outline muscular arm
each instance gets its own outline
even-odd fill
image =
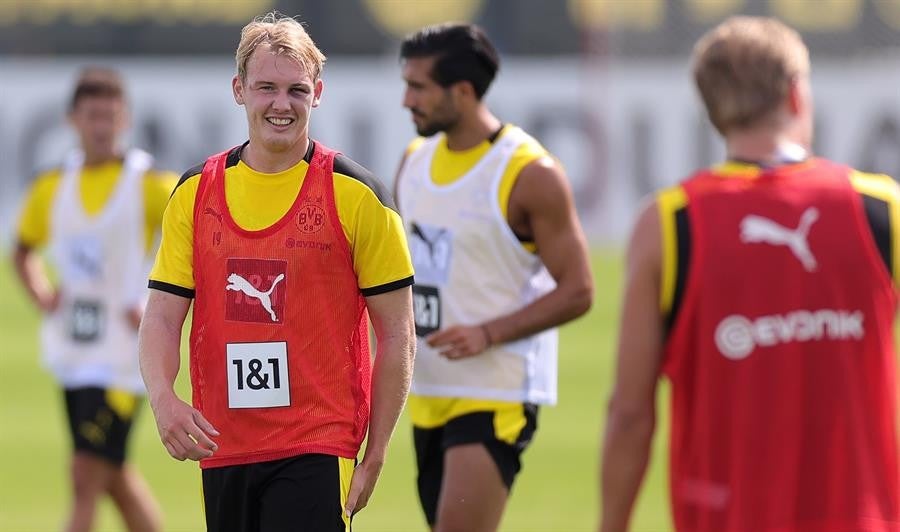
[[[444,356],[453,359],[476,355],[494,344],[513,341],[568,322],[586,313],[593,302],[593,282],[587,250],[587,244],[577,217],[568,181],[562,168],[548,156],[528,164],[520,173],[509,200],[509,217],[514,231],[532,234],[540,258],[558,285],[552,291],[515,312],[472,326],[452,326],[429,335],[428,341],[431,346],[439,348]]]
[[[414,354],[414,326],[412,310],[411,287],[401,289],[365,298],[377,341],[377,352],[374,365],[372,384],[372,406],[365,454],[355,472],[348,497],[346,511],[350,515],[362,509],[368,502],[384,462],[389,441],[406,399],[410,384]]]
[[[141,372],[148,392],[148,396],[157,424],[161,439],[171,456],[179,460],[189,459],[196,460],[211,456],[216,447],[209,437],[219,434],[202,416],[199,412],[177,397],[173,386],[180,367],[180,348],[182,327],[192,300],[157,290],[151,290],[147,306],[139,332],[139,355]]]
[[[630,240],[627,259],[626,284],[618,341],[616,381],[609,405],[602,453],[601,488],[601,532],[624,532],[627,528],[633,506],[649,460],[650,445],[655,427],[655,395],[659,376],[664,330],[663,318],[659,309],[659,298],[662,254],[658,212],[655,204],[651,203],[642,211]]]
[[[16,273],[30,298],[42,312],[52,312],[58,304],[58,293],[47,276],[43,259],[33,248],[20,241],[14,253],[13,260]]]
[[[570,321],[584,314],[590,309],[593,299],[593,282],[585,239],[575,208],[571,190],[563,169],[552,158],[544,157],[529,164],[522,171],[510,196],[509,209],[511,217],[518,211],[522,212],[535,242],[538,254],[557,285],[554,290],[514,313],[493,320],[486,324],[492,340],[496,342],[512,341]]]

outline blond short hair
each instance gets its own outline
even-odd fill
[[[791,85],[796,79],[809,74],[809,53],[799,34],[788,26],[773,18],[736,16],[726,20],[704,35],[695,45],[692,58],[694,79],[712,123],[721,134],[733,129],[744,129],[764,119],[781,104],[788,95]]]
[[[246,68],[250,57],[257,47],[268,44],[274,54],[287,56],[298,63],[311,75],[314,80],[319,78],[326,59],[324,55],[317,47],[301,23],[293,18],[274,11],[263,16],[257,17],[242,29],[240,41],[236,53],[237,70],[241,80],[246,80]]]

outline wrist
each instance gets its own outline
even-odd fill
[[[493,336],[489,329],[487,323],[481,324],[480,328],[485,342],[485,349],[489,348],[494,345]]]
[[[367,445],[362,461],[369,465],[381,467],[384,463],[386,458],[386,449],[380,449],[376,447],[371,447]]]
[[[148,386],[148,393],[147,397],[152,409],[155,410],[160,403],[163,403],[171,399],[176,396],[174,388],[163,385],[158,389],[151,391]]]

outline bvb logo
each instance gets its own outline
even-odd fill
[[[316,233],[324,227],[326,217],[325,212],[320,206],[311,203],[307,203],[301,206],[297,221],[298,226],[301,231],[308,234]]]

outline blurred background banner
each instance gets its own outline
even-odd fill
[[[498,46],[509,55],[577,55],[584,52],[588,33],[614,33],[615,53],[631,56],[684,55],[703,31],[728,15],[739,13],[776,16],[803,32],[812,48],[824,54],[846,56],[867,48],[900,44],[900,2],[894,0],[323,0],[3,0],[0,5],[0,49],[5,54],[107,55],[111,54],[218,55],[232,50],[237,32],[251,17],[275,9],[287,14],[299,14],[308,23],[313,37],[327,55],[380,55],[394,51],[395,39],[427,23],[446,20],[474,20],[485,26]]]
[[[900,0],[307,0],[1,0],[0,11],[0,155],[4,171],[0,178],[0,243],[9,243],[16,206],[33,174],[56,164],[74,141],[64,122],[67,101],[76,72],[86,64],[106,64],[123,70],[130,91],[134,120],[131,142],[156,154],[159,166],[182,172],[205,157],[246,139],[243,110],[234,104],[230,91],[234,51],[241,27],[251,18],[272,9],[299,16],[329,59],[324,75],[326,84],[322,106],[312,116],[313,135],[365,164],[390,184],[401,154],[414,133],[408,113],[400,106],[403,88],[397,56],[401,36],[431,22],[470,19],[483,25],[499,47],[503,61],[499,78],[486,97],[499,116],[528,130],[561,159],[569,172],[585,227],[594,244],[618,244],[626,234],[639,197],[723,156],[721,144],[706,122],[691,84],[688,59],[693,42],[704,31],[730,14],[775,15],[801,30],[812,51],[814,88],[818,112],[817,153],[866,169],[900,175],[900,48]]]

